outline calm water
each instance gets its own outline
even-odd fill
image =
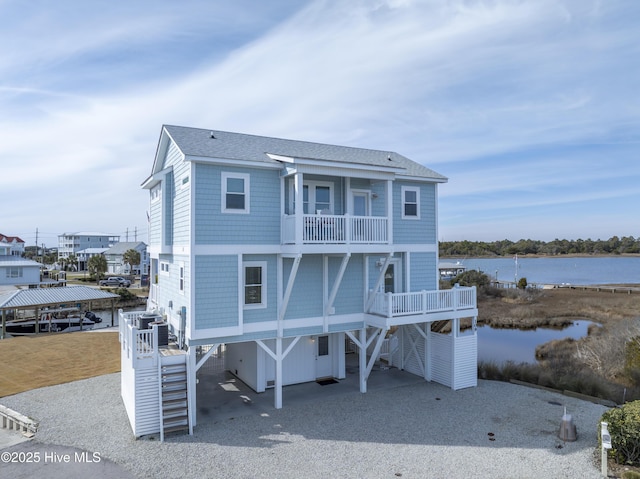
[[[640,257],[624,257],[612,256],[608,257],[537,258],[518,258],[517,267],[514,258],[470,258],[458,260],[469,270],[480,270],[494,279],[502,281],[511,281],[525,277],[529,283],[562,284],[562,283],[580,285],[630,283],[640,283]]]
[[[578,339],[587,335],[589,325],[594,324],[590,321],[584,320],[575,320],[573,325],[563,329],[538,328],[534,330],[502,329],[495,329],[485,325],[478,327],[478,361],[501,363],[507,361],[535,363],[535,346],[557,339],[573,338]]]

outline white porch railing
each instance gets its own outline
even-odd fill
[[[282,223],[282,239],[284,244],[294,244],[299,237],[304,244],[349,244],[353,243],[368,244],[388,244],[388,229],[389,223],[386,217],[339,215],[320,215],[304,214],[302,224],[302,230],[298,236],[296,232],[296,215],[284,215]]]
[[[136,320],[145,311],[131,312],[124,312],[120,309],[119,314],[119,337],[123,351],[126,351],[126,356],[131,362],[134,369],[136,368],[136,364],[144,360],[151,360],[154,365],[157,364],[158,350],[158,335],[154,334],[154,329],[138,329],[136,325]]]
[[[425,291],[409,293],[373,293],[375,296],[369,313],[389,318],[403,316],[469,309],[477,308],[476,297],[476,286],[472,287],[457,287],[447,290]]]

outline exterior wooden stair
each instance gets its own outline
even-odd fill
[[[439,332],[451,321],[446,320],[443,320],[439,321],[435,321],[431,323],[431,331],[434,332]]]
[[[160,431],[161,441],[164,441],[164,434],[168,433],[190,429],[189,419],[186,364],[176,364],[174,365],[160,365],[160,372],[161,405],[160,418]]]

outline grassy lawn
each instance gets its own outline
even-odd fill
[[[0,376],[0,397],[11,395],[37,388],[59,384],[120,371],[120,346],[117,332],[73,332],[47,335],[15,337],[0,341],[0,362],[3,366]]]

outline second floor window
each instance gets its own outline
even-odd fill
[[[402,219],[420,219],[420,189],[417,187],[412,187],[402,186]]]
[[[249,174],[243,174],[222,172],[222,212],[227,213],[249,213]]]

